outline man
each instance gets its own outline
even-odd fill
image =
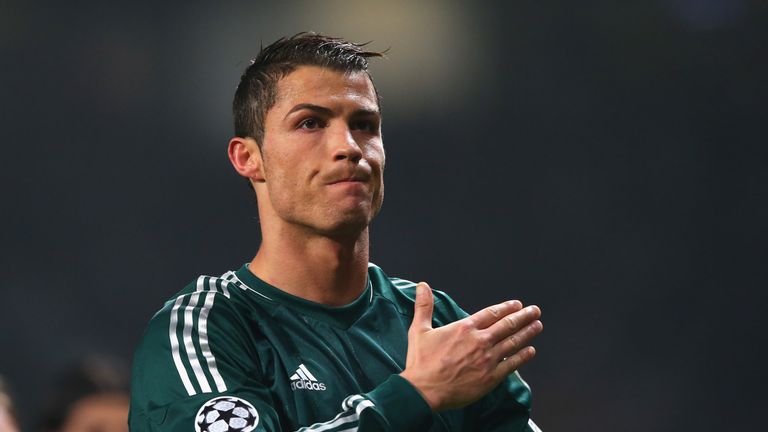
[[[369,261],[368,225],[382,205],[385,156],[381,136],[381,116],[378,95],[367,71],[367,58],[382,56],[342,40],[313,34],[301,34],[264,47],[242,77],[234,99],[235,133],[229,144],[229,157],[236,171],[248,180],[256,194],[263,240],[253,261],[220,277],[202,276],[170,300],[153,318],[135,355],[130,422],[133,431],[203,431],[248,430],[381,431],[538,430],[529,419],[530,390],[515,371],[535,354],[528,342],[541,331],[540,309],[509,300],[468,317],[445,293],[389,276]]]

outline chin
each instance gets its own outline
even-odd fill
[[[359,236],[362,232],[366,230],[372,218],[372,214],[369,212],[351,212],[341,215],[337,215],[334,221],[321,229],[324,235],[331,237],[354,237]]]
[[[344,221],[343,223],[336,224],[328,229],[327,234],[332,237],[357,237],[368,228],[369,222],[367,219],[361,219],[357,220]]]

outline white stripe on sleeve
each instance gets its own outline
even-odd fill
[[[189,396],[195,395],[196,393],[181,359],[179,349],[179,343],[176,331],[178,322],[178,311],[183,301],[183,296],[177,297],[177,299],[171,311],[170,323],[169,326],[169,336],[173,359],[178,373]]]
[[[358,416],[359,416],[364,409],[371,407],[375,406],[374,405],[370,400],[363,400],[355,407],[355,411]]]
[[[209,393],[212,391],[198,358],[191,334],[194,326],[193,317],[193,313],[202,294],[205,277],[198,277],[196,292],[191,295],[189,303],[185,308],[184,317],[183,339],[189,362],[196,377],[202,392]]]
[[[529,417],[528,424],[529,428],[534,432],[542,432],[542,431]]]
[[[215,290],[211,289],[206,296],[204,305],[200,312],[198,319],[198,335],[202,354],[206,361],[209,370],[219,392],[223,392],[227,390],[226,385],[218,370],[215,359],[210,349],[207,332],[207,317],[214,303],[216,294]],[[209,281],[209,288],[212,288]]]
[[[365,409],[374,405],[371,401],[366,399],[360,395],[353,395],[346,398],[342,403],[342,408],[343,412],[340,413],[333,419],[323,423],[317,423],[307,427],[300,428],[297,432],[305,432],[314,431],[318,432],[336,430],[337,432],[348,431],[356,431],[358,427],[356,423],[359,422],[360,413]],[[350,427],[342,430],[336,428],[350,423]],[[351,411],[354,406],[354,412]]]

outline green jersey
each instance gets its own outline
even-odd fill
[[[293,296],[255,277],[246,266],[218,277],[201,276],[167,302],[151,320],[134,357],[129,425],[132,431],[326,431],[538,431],[530,419],[530,389],[516,372],[478,402],[463,408],[435,413],[412,384],[398,375],[406,365],[407,333],[414,314],[415,283],[386,276],[380,268],[370,263],[366,290],[355,301],[343,307],[330,307]],[[435,290],[434,324],[435,328],[468,316],[446,294]]]

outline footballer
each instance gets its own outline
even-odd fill
[[[264,47],[242,75],[233,103],[235,135],[229,142],[228,154],[233,167],[253,188],[257,201],[262,240],[252,261],[219,276],[200,276],[171,298],[151,320],[134,357],[130,422],[131,431],[361,431],[539,431],[530,417],[531,392],[516,370],[535,356],[531,341],[542,329],[540,309],[511,299],[468,316],[449,296],[426,285],[392,277],[369,261],[369,225],[383,203],[385,155],[382,139],[380,98],[367,70],[369,58],[382,56],[362,45],[312,33],[302,33]]]

